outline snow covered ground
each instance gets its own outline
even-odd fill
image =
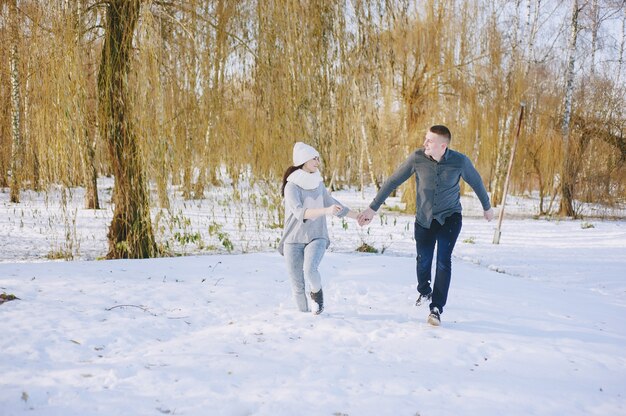
[[[426,324],[427,307],[416,307],[412,217],[386,210],[369,228],[361,229],[352,221],[331,220],[332,245],[321,265],[326,301],[326,311],[320,316],[295,311],[283,260],[272,248],[281,231],[272,228],[271,201],[245,194],[237,201],[219,189],[200,202],[173,200],[173,208],[157,221],[159,238],[175,251],[205,255],[128,261],[94,261],[106,253],[106,226],[111,218],[106,182],[101,190],[106,210],[81,210],[81,190],[74,191],[63,210],[58,193],[24,194],[23,204],[9,204],[8,193],[0,193],[0,291],[21,298],[0,305],[0,415],[422,415],[626,415],[626,220],[532,220],[534,200],[510,199],[499,245],[491,244],[495,225],[481,219],[476,199],[464,196],[464,226],[455,251],[450,297],[439,329]],[[356,209],[365,207],[373,195],[341,190],[334,196]],[[353,251],[365,241],[384,254],[360,254]],[[76,261],[46,261],[59,253],[71,253]]]

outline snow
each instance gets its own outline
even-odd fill
[[[0,415],[351,415],[625,415],[626,407],[626,219],[588,218],[584,220],[532,219],[535,199],[509,197],[500,245],[492,245],[495,223],[482,220],[475,197],[463,197],[464,225],[454,253],[452,285],[440,328],[426,324],[427,306],[416,307],[414,248],[411,217],[387,210],[368,228],[360,229],[353,221],[329,220],[332,244],[321,265],[326,307],[322,316],[298,312],[292,299],[283,258],[272,250],[280,230],[271,228],[271,212],[244,194],[239,204],[225,190],[216,190],[200,201],[173,199],[171,212],[161,212],[159,237],[177,251],[196,255],[145,260],[98,261],[106,252],[106,227],[111,217],[109,182],[100,187],[105,210],[82,210],[82,190],[74,190],[64,211],[57,191],[46,194],[25,193],[22,204],[9,204],[8,193],[0,193],[0,291],[20,298],[0,305]],[[335,192],[336,198],[358,210],[366,206],[373,193]],[[71,251],[75,261],[47,261],[46,254]],[[364,241],[385,252],[381,254],[361,254],[354,251]],[[202,244],[185,243],[174,233],[200,234]],[[224,237],[233,243],[232,254],[223,244]]]

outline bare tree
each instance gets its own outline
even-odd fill
[[[570,143],[570,126],[572,107],[572,101],[574,89],[574,73],[576,54],[576,48],[579,29],[579,14],[582,9],[579,5],[578,0],[574,0],[572,4],[572,9],[570,25],[570,36],[568,46],[568,56],[569,54],[567,69],[564,108],[562,127],[563,149],[563,164],[561,174],[561,198],[559,211],[561,215],[571,216],[575,216],[575,211],[573,206],[573,202],[575,178],[574,166]]]

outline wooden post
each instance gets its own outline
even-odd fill
[[[525,103],[523,101],[520,105],[520,113],[518,122],[518,126],[515,138],[512,146],[511,153],[509,161],[507,173],[504,186],[501,206],[499,214],[497,226],[495,231],[493,240],[493,244],[499,244],[501,233],[501,226],[504,214],[505,208],[506,198],[515,155],[516,151],[517,144],[520,132],[525,107]]]

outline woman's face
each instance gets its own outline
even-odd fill
[[[305,171],[309,173],[313,173],[317,171],[320,164],[321,164],[320,159],[319,157],[314,157],[316,158],[311,159],[304,164],[302,168]]]

